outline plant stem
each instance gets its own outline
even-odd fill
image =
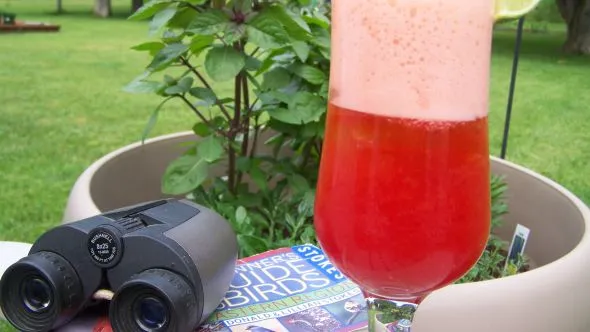
[[[314,147],[319,156],[321,157],[322,153],[322,144],[320,139],[316,139],[315,142]]]
[[[242,156],[246,156],[248,151],[249,136],[250,122],[250,117],[251,109],[249,106],[249,95],[247,79],[244,75],[241,76],[242,80],[243,97],[244,101],[245,111],[244,137],[242,147],[242,153],[241,151]]]
[[[244,128],[242,132],[243,136],[242,141],[242,146],[240,156],[244,157],[248,155],[248,151],[250,128],[250,116],[251,110],[249,106],[250,104],[249,98],[248,83],[246,75],[241,75],[241,87],[243,95],[244,111],[244,121],[245,123],[243,127]],[[238,172],[238,183],[241,183],[243,174],[243,172]]]
[[[219,134],[225,137],[227,137],[226,133],[220,130],[214,128],[211,124],[202,114],[187,98],[183,95],[178,94],[177,96],[181,98],[193,111],[201,120],[204,123],[210,128],[213,129]]]
[[[252,149],[250,150],[250,154],[249,156],[251,160],[254,157],[258,140],[259,133],[260,127],[258,123],[258,117],[255,117],[254,136],[253,134]]]
[[[275,236],[275,230],[276,224],[275,219],[272,215],[270,219],[269,232],[269,240],[272,244],[275,240],[274,238]]]
[[[256,47],[252,52],[252,53],[249,55],[253,57],[260,49],[260,47]]]
[[[224,46],[228,46],[228,45],[224,39],[217,33],[215,33],[215,37],[221,41]]]
[[[180,57],[180,62],[181,60],[182,64],[189,68],[189,70],[193,72],[207,89],[213,91],[212,87],[210,85],[202,75],[197,71],[195,67],[190,64],[188,60],[183,57]],[[231,118],[225,107],[222,103],[218,102],[215,103],[219,106],[219,107],[221,111],[228,120],[232,119]]]
[[[315,141],[314,139],[306,144],[303,150],[303,158],[300,168],[301,171],[305,169],[305,167],[309,161],[311,154],[313,147],[314,149],[315,143],[314,145]]]
[[[230,190],[234,195],[237,187],[236,178],[236,153],[234,146],[235,139],[240,129],[242,94],[241,84],[243,73],[242,71],[234,78],[234,115],[230,125],[229,136],[229,164],[228,177]],[[234,47],[239,53],[242,49],[242,48],[239,42],[234,42]]]
[[[263,208],[257,207],[253,207],[254,211],[258,212],[262,217],[263,218],[270,224],[268,225],[272,224],[272,222],[273,218],[262,209]]]

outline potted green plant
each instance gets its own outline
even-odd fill
[[[174,99],[180,100],[195,116],[193,131],[199,138],[182,155],[168,166],[163,177],[162,191],[170,195],[186,195],[217,210],[232,223],[238,234],[243,256],[298,242],[312,242],[314,237],[311,219],[314,186],[319,160],[327,101],[329,61],[329,18],[317,6],[309,7],[305,1],[260,1],[254,0],[173,2],[156,0],[146,4],[130,17],[135,20],[151,19],[150,30],[160,36],[157,40],[136,45],[133,49],[149,52],[152,58],[144,73],[126,87],[125,91],[155,93],[164,98],[150,118],[144,137],[148,135],[156,121],[162,105]],[[221,176],[210,176],[211,172],[221,169]],[[150,79],[161,72],[163,80]]]

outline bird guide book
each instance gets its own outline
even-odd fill
[[[237,266],[235,275],[229,290],[218,308],[198,332],[221,331],[267,332],[300,331],[356,331],[366,326],[367,315],[364,309],[365,301],[361,290],[334,267],[320,249],[312,244],[274,250],[241,260]]]
[[[364,297],[359,287],[348,279],[334,267],[318,247],[311,245],[302,245],[273,250],[239,260],[235,270],[235,275],[228,291],[215,312],[194,332],[329,332],[336,331],[340,332],[365,330],[367,325],[367,312]],[[104,313],[82,315],[56,332],[113,332],[106,317]]]

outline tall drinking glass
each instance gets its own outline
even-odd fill
[[[431,292],[455,282],[475,264],[484,250],[490,231],[490,182],[488,139],[488,102],[489,74],[494,5],[493,0],[332,0],[332,46],[329,105],[315,209],[315,225],[320,245],[333,263],[365,292],[371,310],[369,318],[374,318],[374,310],[393,300],[417,304]],[[402,319],[399,330],[411,322]]]

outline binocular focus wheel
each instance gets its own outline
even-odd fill
[[[7,269],[0,282],[0,304],[7,320],[22,332],[40,332],[47,331],[68,321],[76,314],[81,305],[83,297],[81,282],[75,270],[63,257],[51,252],[38,252],[22,259]]]
[[[149,332],[185,332],[194,330],[200,319],[200,310],[196,295],[185,278],[173,272],[162,269],[150,269],[139,274],[122,285],[111,301],[109,312],[110,321],[114,331],[129,332],[142,331]]]

